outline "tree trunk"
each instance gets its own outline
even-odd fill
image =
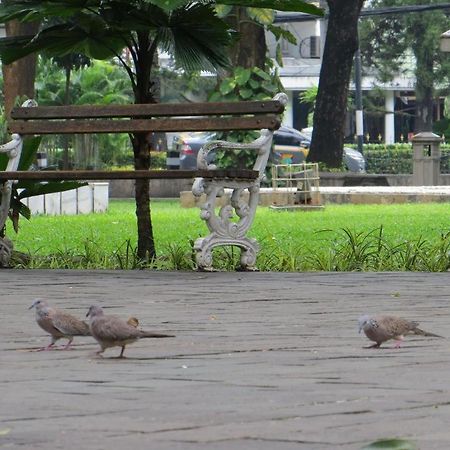
[[[264,70],[265,66],[265,61],[267,49],[265,37],[265,31],[263,25],[254,22],[248,15],[245,7],[234,7],[232,14],[230,14],[228,21],[233,28],[239,33],[239,38],[234,46],[230,50],[230,57],[233,67],[239,67],[249,68],[258,67]]]
[[[308,160],[312,162],[323,162],[330,167],[339,167],[342,162],[342,158],[344,138],[344,130],[347,106],[348,89],[353,61],[354,54],[358,47],[358,18],[364,0],[327,0],[329,8],[329,17],[317,96],[314,115],[312,141]]]
[[[34,85],[36,68],[37,54],[33,54],[20,59],[13,63],[8,65],[2,65],[3,76],[4,80],[4,105],[6,117],[9,117],[10,112],[14,105],[17,97],[26,96],[33,99],[35,94]],[[15,20],[6,23],[6,36],[13,36],[36,34],[40,25],[36,22],[30,23],[21,23]]]
[[[433,125],[433,110],[434,106],[433,95],[433,88],[426,86],[419,86],[419,84],[416,84],[416,90],[415,88],[416,98],[416,102],[414,128],[414,132],[417,133],[424,131],[432,131]]]
[[[146,262],[150,262],[156,258],[156,252],[151,215],[150,198],[150,191],[149,180],[140,179],[135,181],[135,196],[138,236],[138,242],[137,255],[140,260]],[[157,61],[156,46],[154,54],[150,54],[148,50],[152,44],[147,34],[143,33],[139,35],[139,63],[136,67],[135,103],[156,103],[156,96],[153,83],[151,78],[152,68],[157,68]],[[150,170],[150,154],[149,137],[151,136],[150,129],[148,133],[136,133],[132,135],[132,143],[134,155],[134,165],[136,170]]]
[[[149,180],[139,179],[135,181],[135,196],[138,234],[138,241],[137,256],[141,261],[150,262],[156,257],[156,251],[151,218],[150,197]],[[150,166],[150,157],[149,146],[146,133],[137,133],[133,135],[132,141],[134,154],[134,165],[136,170],[149,170]]]
[[[415,68],[416,80],[415,92],[416,98],[416,106],[414,128],[415,133],[423,131],[432,131],[433,123],[434,86],[434,57],[433,53],[425,48],[422,43],[417,42],[412,44],[412,48],[416,59],[416,70]],[[426,24],[417,21],[417,28],[418,36],[426,34],[426,30],[423,28]],[[420,29],[422,27],[422,34]]]
[[[71,67],[66,65],[65,69],[65,73],[66,77],[65,82],[65,86],[64,105],[69,105],[70,101],[70,91],[71,71]],[[63,137],[63,169],[68,171],[69,167],[69,135],[65,134]]]

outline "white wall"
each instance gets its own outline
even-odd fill
[[[109,182],[94,182],[80,188],[56,193],[48,194],[27,198],[22,201],[30,208],[32,214],[59,215],[63,214],[67,215],[86,214],[96,212],[107,212],[109,201]]]

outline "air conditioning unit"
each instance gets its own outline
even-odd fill
[[[310,58],[319,58],[321,57],[320,52],[320,36],[310,36]]]

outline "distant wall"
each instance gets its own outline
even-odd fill
[[[152,198],[179,198],[180,192],[191,190],[193,179],[173,179],[169,180],[159,179],[154,180],[150,180],[150,194]],[[135,194],[134,184],[135,184],[134,180],[111,180],[109,184],[109,198],[134,198]]]
[[[365,184],[381,185],[380,179],[384,177],[387,181],[387,185],[392,186],[412,186],[413,174],[389,174],[383,175],[361,174],[351,173],[353,174],[320,172],[320,186],[344,186],[346,182],[356,177],[360,178],[362,180],[366,180]],[[440,185],[450,185],[450,174],[440,174]]]
[[[181,192],[190,191],[192,186],[193,180],[189,179],[179,179],[167,180],[160,179],[156,180],[150,180],[150,194],[152,198],[179,198]],[[109,198],[134,198],[134,180],[111,180],[109,184]],[[320,175],[320,186],[343,186],[349,174],[343,173],[328,173],[322,172]],[[389,186],[412,186],[412,175],[395,175],[389,174],[384,176]],[[383,184],[380,180],[381,176],[377,175],[378,180],[373,176],[369,174],[351,174],[352,177],[356,176],[362,180],[366,180],[367,184]],[[450,185],[450,174],[441,174],[440,185]]]

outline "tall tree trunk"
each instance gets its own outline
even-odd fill
[[[433,75],[434,69],[434,56],[432,52],[425,48],[422,43],[414,42],[412,47],[416,61],[416,70],[415,68],[416,80],[415,92],[416,98],[416,110],[414,126],[415,133],[423,131],[432,131],[433,121],[434,87],[434,79]],[[416,23],[418,36],[426,34],[425,28],[426,23],[417,21]]]
[[[5,101],[4,105],[6,117],[9,117],[10,112],[14,105],[17,97],[22,96],[26,96],[29,98],[34,98],[35,93],[34,89],[37,55],[33,54],[20,59],[13,63],[8,65],[2,65],[2,69],[4,81],[4,97]],[[6,23],[6,36],[15,36],[35,34],[39,28],[39,23],[35,22],[31,23],[21,23],[15,20]]]
[[[424,131],[432,131],[433,125],[433,116],[434,100],[433,95],[434,91],[432,87],[428,86],[420,86],[417,82],[415,91],[416,97],[415,117],[414,126],[414,132],[417,133]]]
[[[156,248],[154,239],[151,215],[149,180],[140,179],[135,181],[135,196],[138,236],[138,241],[137,256],[141,261],[150,262],[156,257]],[[151,78],[151,71],[152,67],[156,68],[158,64],[156,50],[154,54],[149,57],[148,50],[151,44],[146,33],[139,34],[139,49],[143,49],[139,57],[139,67],[136,67],[136,72],[135,103],[157,103],[157,98],[153,88],[154,84]],[[148,133],[135,133],[132,137],[132,143],[134,155],[134,165],[136,170],[150,170],[150,129]]]
[[[69,64],[65,68],[65,77],[66,75],[65,83],[65,87],[64,104],[69,106],[70,100],[70,92],[71,72],[71,68]],[[63,169],[68,171],[69,167],[69,135],[65,134],[63,136]]]
[[[229,16],[228,21],[233,28],[239,33],[239,38],[234,46],[230,49],[230,57],[233,67],[241,66],[239,67],[249,68],[258,67],[264,70],[265,66],[265,61],[267,49],[265,37],[265,31],[263,25],[254,22],[247,14],[247,8],[243,7],[234,7],[232,12]]]
[[[137,179],[135,183],[135,193],[136,211],[138,234],[138,244],[137,253],[139,260],[148,262],[151,261],[156,257],[156,253],[151,216],[149,180],[141,179]],[[149,170],[150,166],[150,157],[149,146],[146,133],[137,133],[133,135],[132,141],[134,154],[134,165],[136,170]]]
[[[354,54],[358,47],[358,22],[359,14],[363,4],[363,0],[327,0],[329,11],[329,17],[315,109],[311,147],[308,160],[312,162],[323,162],[332,168],[341,166],[344,138],[344,130],[347,105],[348,90]]]

